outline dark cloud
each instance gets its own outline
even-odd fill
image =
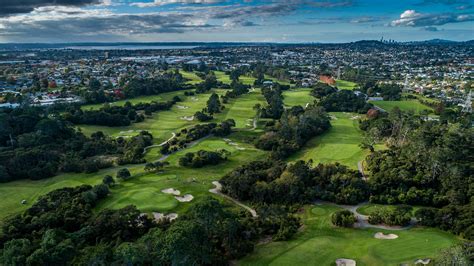
[[[223,8],[218,10],[218,12],[213,12],[211,8],[210,16],[211,18],[220,19],[225,19],[242,17],[257,16],[266,16],[287,15],[291,12],[295,11],[297,8],[297,6],[293,4],[284,3],[280,4],[276,4],[253,6],[245,6],[234,8]]]
[[[82,6],[101,3],[101,0],[0,0],[0,16],[5,16],[24,13],[28,13],[34,10],[35,8],[45,6]]]

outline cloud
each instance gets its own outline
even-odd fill
[[[198,17],[191,14],[167,13],[119,14],[115,14],[110,11],[102,9],[84,9],[73,7],[41,7],[35,9],[28,14],[24,14],[2,18],[0,18],[0,24],[3,28],[0,32],[0,37],[7,37],[15,39],[26,39],[32,36],[40,37],[42,40],[57,41],[56,38],[65,39],[80,39],[85,36],[122,36],[127,37],[135,35],[141,35],[161,33],[182,33],[191,30],[196,30],[210,28],[214,27]]]
[[[154,2],[137,2],[129,4],[132,6],[135,6],[143,8],[150,7],[167,5],[172,4],[215,4],[219,3],[226,2],[225,0],[154,0]]]
[[[428,14],[420,13],[414,10],[406,10],[401,14],[399,19],[393,21],[389,24],[392,26],[420,27],[435,26],[443,25],[451,23],[459,23],[463,22],[474,21],[474,16],[471,14],[446,13],[438,14]]]
[[[25,0],[0,0],[0,16],[7,16],[17,14],[27,13],[32,12],[35,8],[49,6],[62,6],[77,7],[89,5],[106,4],[110,3],[110,0]]]
[[[418,5],[426,5],[439,4],[450,5],[454,5],[465,4],[469,2],[471,0],[424,0]]]

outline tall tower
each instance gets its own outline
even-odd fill
[[[468,113],[472,113],[472,91],[470,90],[466,99],[463,105],[462,111],[460,112]]]

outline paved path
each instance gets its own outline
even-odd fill
[[[364,172],[363,165],[363,161],[359,161],[357,164],[358,168],[358,170],[361,174],[364,181],[367,181],[368,179],[365,174]]]
[[[247,210],[251,213],[252,217],[258,217],[256,210],[231,197],[221,192],[222,186],[218,181],[213,181],[212,184],[216,187],[208,191],[214,194],[219,195],[231,201],[237,205]]]
[[[357,222],[354,225],[355,228],[374,228],[388,230],[406,230],[411,228],[416,224],[416,220],[412,218],[409,225],[405,226],[399,226],[377,225],[369,224],[368,219],[369,216],[361,214],[357,212],[357,209],[367,204],[367,202],[362,203],[355,205],[341,205],[330,202],[322,201],[316,201],[315,204],[318,205],[322,204],[335,206],[348,210],[352,212],[356,218]]]
[[[152,148],[159,147],[163,146],[165,144],[177,136],[176,135],[173,131],[172,136],[172,137],[165,141],[159,144],[151,145],[144,148],[143,154],[146,154],[147,151]]]

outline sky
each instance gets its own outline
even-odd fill
[[[316,42],[329,43],[368,40],[392,39],[398,41],[412,41],[434,39],[445,39],[461,41],[474,39],[474,0],[299,0],[107,0],[0,0],[0,43],[17,42],[25,43],[38,42],[52,43],[56,42],[268,42],[301,43]]]

